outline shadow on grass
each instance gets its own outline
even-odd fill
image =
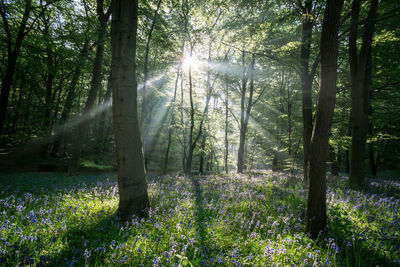
[[[0,173],[0,197],[7,196],[13,194],[17,195],[27,193],[38,196],[44,194],[52,194],[62,192],[66,193],[72,189],[80,188],[84,186],[90,189],[98,185],[99,183],[105,185],[111,185],[111,183],[116,183],[116,174],[112,173],[96,174],[84,174],[73,176],[69,176],[65,173],[53,173],[51,172],[47,173],[28,172],[24,173]]]
[[[200,177],[195,177],[191,176],[190,179],[192,183],[195,200],[194,198],[195,209],[194,212],[195,221],[195,225],[199,240],[200,246],[202,250],[202,262],[198,264],[202,265],[206,264],[206,261],[208,261],[208,256],[210,253],[210,249],[209,242],[210,244],[210,239],[209,235],[207,231],[207,220],[203,202],[203,191],[199,181]]]
[[[104,261],[108,255],[108,253],[104,253],[103,248],[107,249],[114,240],[116,245],[120,244],[124,241],[121,240],[119,218],[113,214],[111,215],[106,215],[100,218],[94,223],[90,224],[89,222],[81,221],[79,225],[70,229],[60,237],[64,246],[55,254],[47,259],[44,265],[59,266],[82,266],[86,263],[90,265],[90,262],[96,261],[96,263],[104,264]],[[91,255],[85,257],[85,250],[91,248]],[[92,250],[94,248],[100,248],[97,252]]]
[[[338,239],[338,244],[340,249],[340,253],[344,260],[345,266],[394,266],[393,262],[393,256],[389,250],[385,250],[378,241],[375,241],[379,244],[373,244],[371,240],[368,240],[368,235],[358,234],[354,234],[363,231],[359,231],[358,226],[348,219],[349,214],[343,213],[343,211],[332,209],[330,211],[330,218],[328,224],[330,229],[329,230],[328,235],[337,238],[345,238],[340,241]]]

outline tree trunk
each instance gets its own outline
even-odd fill
[[[310,154],[308,180],[308,194],[306,218],[306,233],[309,233],[311,238],[316,239],[320,232],[324,231],[326,226],[326,163],[328,144],[330,133],[336,96],[337,65],[338,45],[338,33],[340,25],[340,16],[343,4],[343,0],[327,0],[324,16],[322,28],[320,52],[321,57],[320,66],[320,83],[315,120],[310,147]]]
[[[161,4],[162,0],[158,0],[157,8],[154,14],[152,22],[147,39],[146,44],[144,64],[144,78],[142,92],[142,110],[140,120],[140,126],[142,134],[142,143],[145,162],[146,170],[150,160],[148,156],[149,152],[149,144],[147,131],[146,127],[150,124],[150,116],[148,108],[147,97],[147,91],[148,69],[148,65],[150,48],[150,44],[157,17]]]
[[[0,7],[0,11],[3,21],[7,37],[7,67],[5,77],[2,77],[2,83],[0,99],[0,137],[4,132],[4,126],[8,104],[8,100],[11,88],[13,81],[17,60],[19,56],[22,43],[26,33],[25,30],[27,23],[32,7],[32,0],[25,0],[25,8],[21,23],[19,26],[17,35],[13,48],[12,45],[13,42],[8,22],[8,15],[3,4]]]
[[[228,84],[226,84],[226,88],[225,105],[225,149],[224,160],[225,172],[227,173],[229,172],[228,168],[229,146],[228,134],[229,126],[229,120],[228,122],[229,116],[228,117],[229,107],[229,89]]]
[[[331,174],[336,176],[339,175],[338,166],[337,156],[334,149],[330,144],[328,149],[329,151],[329,158],[330,164]]]
[[[180,115],[182,131],[182,145],[183,149],[182,160],[182,168],[184,173],[186,173],[186,160],[187,156],[186,151],[187,147],[186,136],[186,127],[184,121],[183,106],[184,100],[183,102],[184,97],[183,82],[183,76],[182,71],[180,75],[181,77],[181,91],[180,110]]]
[[[254,74],[255,56],[256,55],[252,54],[252,58],[250,70],[250,78],[249,97],[247,107],[245,111],[245,107],[246,88],[247,80],[247,75],[245,75],[246,70],[244,66],[245,66],[245,54],[246,53],[242,52],[243,74],[244,78],[242,80],[241,104],[241,114],[240,135],[239,144],[238,157],[237,172],[242,173],[244,169],[244,161],[245,145],[247,128],[250,114],[253,103],[252,102],[254,87]]]
[[[309,67],[309,63],[311,50],[312,34],[313,22],[311,13],[313,8],[311,0],[307,0],[304,5],[303,10],[302,37],[301,54],[301,77],[302,99],[303,132],[303,172],[304,182],[307,183],[307,173],[309,154],[309,150],[312,131],[313,124],[312,119],[312,83],[314,74],[310,74]]]
[[[369,97],[371,82],[372,40],[375,22],[374,19],[377,13],[378,0],[372,0],[369,13],[365,24],[360,53],[357,59],[357,33],[360,4],[360,0],[354,0],[352,7],[351,29],[349,43],[349,56],[351,72],[352,96],[352,143],[350,157],[350,168],[349,183],[352,188],[358,187],[362,185],[364,181],[366,140],[368,129],[369,101]]]
[[[107,88],[102,105],[102,108],[99,121],[100,121],[97,133],[98,152],[102,152],[108,144],[107,145],[105,141],[106,123],[106,119],[109,108],[111,105],[112,82],[111,78],[111,74],[110,72],[107,84]]]
[[[189,90],[190,110],[190,123],[189,136],[188,140],[189,148],[188,154],[186,159],[186,163],[185,174],[190,175],[191,173],[192,161],[193,155],[193,151],[195,147],[195,144],[193,144],[193,140],[194,122],[195,124],[194,117],[194,113],[195,113],[193,100],[193,96],[192,75],[192,67],[190,64],[189,66],[188,74],[189,78]],[[193,50],[193,46],[191,42],[190,43],[190,57],[192,57]]]
[[[78,133],[72,153],[68,173],[74,173],[78,170],[83,144],[85,140],[86,136],[88,132],[90,119],[96,97],[99,88],[101,84],[103,59],[104,53],[105,35],[107,28],[107,24],[110,16],[111,6],[110,6],[108,11],[104,14],[103,7],[103,0],[97,0],[97,13],[99,21],[99,26],[97,39],[96,52],[95,58],[93,66],[93,72],[89,94],[87,99],[83,113],[80,119],[81,120],[78,126]]]
[[[149,207],[149,202],[147,188],[146,174],[142,150],[137,109],[137,89],[136,66],[136,48],[138,12],[138,0],[116,0],[113,9],[111,34],[112,42],[112,71],[113,105],[114,133],[115,137],[117,156],[118,175],[119,201],[118,213],[123,219],[128,220],[132,215],[145,216]]]
[[[147,87],[148,73],[148,64],[149,58],[150,44],[152,35],[155,25],[159,9],[160,9],[161,4],[162,0],[159,0],[157,6],[156,10],[155,10],[151,26],[150,25],[149,33],[147,37],[146,46],[145,50],[144,67],[143,72],[144,70],[144,76],[142,92],[142,109],[140,121],[140,126],[143,132],[144,128],[144,124],[146,116],[147,102],[147,90],[146,85]],[[145,151],[144,152],[146,155]]]
[[[198,141],[202,134],[204,121],[208,113],[209,104],[217,77],[218,79],[218,73],[213,83],[211,84],[210,76],[211,74],[209,70],[207,73],[207,85],[208,91],[206,95],[206,101],[205,105],[200,122],[198,131],[196,136],[193,138],[194,122],[194,114],[195,112],[193,103],[192,88],[192,70],[190,65],[189,67],[189,87],[190,109],[190,122],[189,143],[189,147],[188,155],[186,159],[186,164],[185,173],[189,175],[191,174],[192,161],[194,149],[195,149]],[[211,51],[212,39],[209,44],[209,49],[208,62],[211,63]],[[229,52],[229,49],[225,56],[225,60],[226,60]],[[192,52],[193,48],[191,44],[191,49],[190,56],[192,56]]]
[[[169,153],[172,141],[172,137],[173,129],[175,122],[175,105],[177,93],[179,79],[182,63],[183,62],[180,62],[177,70],[177,74],[175,82],[174,93],[174,95],[171,104],[171,121],[170,125],[168,129],[168,139],[167,148],[165,154],[164,165],[163,170],[163,174],[166,174],[168,166]],[[184,40],[182,43],[181,56],[183,56],[184,50]]]

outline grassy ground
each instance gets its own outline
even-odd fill
[[[299,178],[265,172],[248,175],[212,176],[191,178],[167,176],[149,180],[149,190],[152,208],[148,220],[134,218],[129,222],[122,222],[114,215],[119,201],[115,175],[90,175],[71,177],[61,174],[32,173],[0,175],[0,265],[104,266],[117,265],[171,266],[175,265],[190,266],[254,265],[259,266],[343,266],[400,266],[400,179],[388,177],[371,180],[361,192],[347,189],[345,177],[329,177],[327,197],[329,226],[325,235],[314,242],[304,235],[305,195]]]

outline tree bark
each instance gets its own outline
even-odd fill
[[[177,73],[175,83],[174,91],[174,95],[171,104],[171,121],[170,125],[168,129],[168,137],[167,150],[166,148],[164,163],[163,172],[164,176],[167,172],[169,156],[169,153],[172,141],[173,128],[175,123],[175,105],[178,87],[179,78],[182,65],[182,62],[180,62],[177,69]],[[182,41],[181,56],[182,57],[183,57],[184,49],[184,41]]]
[[[112,43],[112,71],[113,105],[114,133],[115,137],[117,156],[118,175],[119,201],[118,213],[123,219],[128,220],[132,215],[145,216],[149,207],[149,203],[147,187],[146,174],[143,155],[142,151],[137,110],[137,89],[136,66],[136,48],[138,13],[138,0],[116,0],[113,9],[111,33]]]
[[[203,169],[204,165],[205,149],[206,139],[204,135],[203,135],[201,144],[200,153],[199,171],[199,174],[203,174],[204,172],[204,167]]]
[[[102,152],[105,148],[106,144],[105,139],[105,133],[107,128],[106,125],[106,120],[107,114],[109,109],[107,108],[111,106],[112,81],[111,78],[111,73],[110,73],[107,84],[107,88],[102,105],[102,109],[100,115],[100,120],[99,118],[100,123],[98,128],[97,137],[97,143],[99,144],[97,148],[98,152]]]
[[[229,126],[229,103],[229,91],[228,82],[226,85],[225,105],[225,148],[224,159],[225,173],[227,173],[229,172],[228,168],[229,146],[228,134]]]
[[[182,158],[182,168],[184,173],[186,173],[186,160],[187,156],[186,152],[187,148],[186,133],[186,126],[184,122],[183,106],[184,102],[183,99],[184,99],[183,80],[183,76],[182,71],[180,75],[181,79],[181,85],[180,83],[181,89],[180,109],[180,121],[182,129],[182,145],[183,149]]]
[[[103,6],[103,0],[97,0],[97,14],[99,22],[98,34],[97,38],[96,53],[94,62],[93,67],[93,72],[89,94],[87,99],[83,113],[80,119],[81,120],[78,126],[78,133],[72,153],[68,173],[74,173],[78,170],[83,144],[85,140],[86,136],[88,132],[90,119],[96,97],[99,88],[101,84],[102,72],[102,66],[103,62],[104,50],[105,34],[107,29],[107,25],[111,12],[111,5],[106,13],[104,13]]]
[[[241,97],[241,116],[239,144],[238,154],[237,173],[243,173],[244,169],[244,161],[245,145],[247,128],[251,110],[253,103],[254,81],[254,74],[255,56],[256,55],[252,54],[252,59],[250,69],[250,80],[249,93],[249,97],[246,109],[245,111],[246,86],[247,82],[247,75],[245,74],[246,70],[244,66],[245,62],[245,54],[243,50],[242,54],[243,72],[242,86]]]
[[[340,25],[340,16],[343,4],[343,0],[327,0],[324,16],[322,28],[320,52],[321,57],[320,66],[320,82],[316,113],[310,147],[310,156],[308,172],[308,195],[306,217],[306,233],[310,234],[310,237],[314,239],[318,237],[319,233],[325,230],[326,224],[326,161],[328,149],[328,144],[330,133],[336,96],[337,65],[338,45],[338,33]]]
[[[331,174],[336,176],[339,175],[338,164],[337,156],[335,152],[335,150],[330,144],[328,149],[329,151],[329,157],[331,172]]]
[[[307,173],[309,154],[309,150],[312,132],[313,125],[312,118],[312,84],[313,78],[315,74],[310,72],[309,67],[310,55],[311,51],[312,33],[313,24],[312,17],[312,8],[313,10],[312,0],[308,0],[304,2],[303,11],[302,35],[301,56],[301,77],[302,99],[303,132],[303,172],[304,182],[307,183]]]
[[[188,73],[189,79],[189,90],[190,110],[190,124],[189,135],[188,139],[189,149],[188,154],[186,160],[186,164],[185,173],[189,175],[191,174],[192,161],[194,148],[195,148],[196,144],[193,144],[193,140],[194,122],[195,124],[194,117],[194,113],[195,113],[193,100],[193,96],[192,75],[192,67],[190,64],[189,67]],[[193,50],[193,46],[191,42],[190,43],[190,57],[192,57]]]
[[[375,18],[377,13],[378,0],[372,0],[369,12],[364,29],[361,48],[359,56],[357,55],[358,20],[360,9],[360,0],[354,0],[352,7],[349,46],[349,55],[351,75],[352,93],[352,143],[350,157],[350,166],[349,183],[352,188],[362,186],[364,181],[366,140],[368,129],[369,101],[369,94],[371,83],[372,39],[374,31]]]
[[[17,60],[19,56],[23,40],[26,34],[25,30],[30,13],[32,9],[32,0],[26,0],[24,13],[20,24],[18,28],[18,32],[13,47],[12,44],[12,37],[8,22],[8,16],[6,13],[5,7],[3,3],[0,4],[0,13],[3,20],[4,25],[7,38],[7,65],[5,77],[2,77],[2,83],[0,99],[0,137],[4,132],[4,124],[6,119],[6,115],[8,104],[8,100],[11,88],[13,81]]]

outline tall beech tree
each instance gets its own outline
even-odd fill
[[[352,4],[350,32],[349,45],[349,57],[352,91],[351,95],[352,111],[352,128],[351,132],[352,136],[352,141],[350,157],[350,167],[349,182],[351,187],[361,186],[364,182],[366,139],[368,131],[368,120],[370,105],[369,95],[371,90],[372,60],[372,40],[378,5],[378,0],[371,0],[369,13],[364,26],[364,30],[361,47],[359,55],[357,55],[357,46],[360,6],[361,0],[354,0]]]
[[[117,155],[119,199],[119,204],[118,213],[124,219],[129,219],[130,216],[135,215],[141,216],[145,215],[149,206],[149,201],[147,187],[146,174],[141,144],[141,140],[139,128],[139,121],[137,111],[137,86],[136,63],[136,48],[138,16],[138,0],[116,0],[113,6],[111,31],[112,53],[112,77],[113,99],[113,110],[114,132]]]
[[[310,156],[308,174],[308,193],[306,217],[306,233],[309,233],[311,238],[317,238],[320,232],[325,230],[326,224],[326,162],[331,128],[336,95],[337,65],[338,49],[338,34],[340,26],[340,17],[343,4],[343,0],[327,0],[323,21],[321,37],[320,53],[321,57],[320,62],[320,81],[318,98],[314,124],[310,147]]]

